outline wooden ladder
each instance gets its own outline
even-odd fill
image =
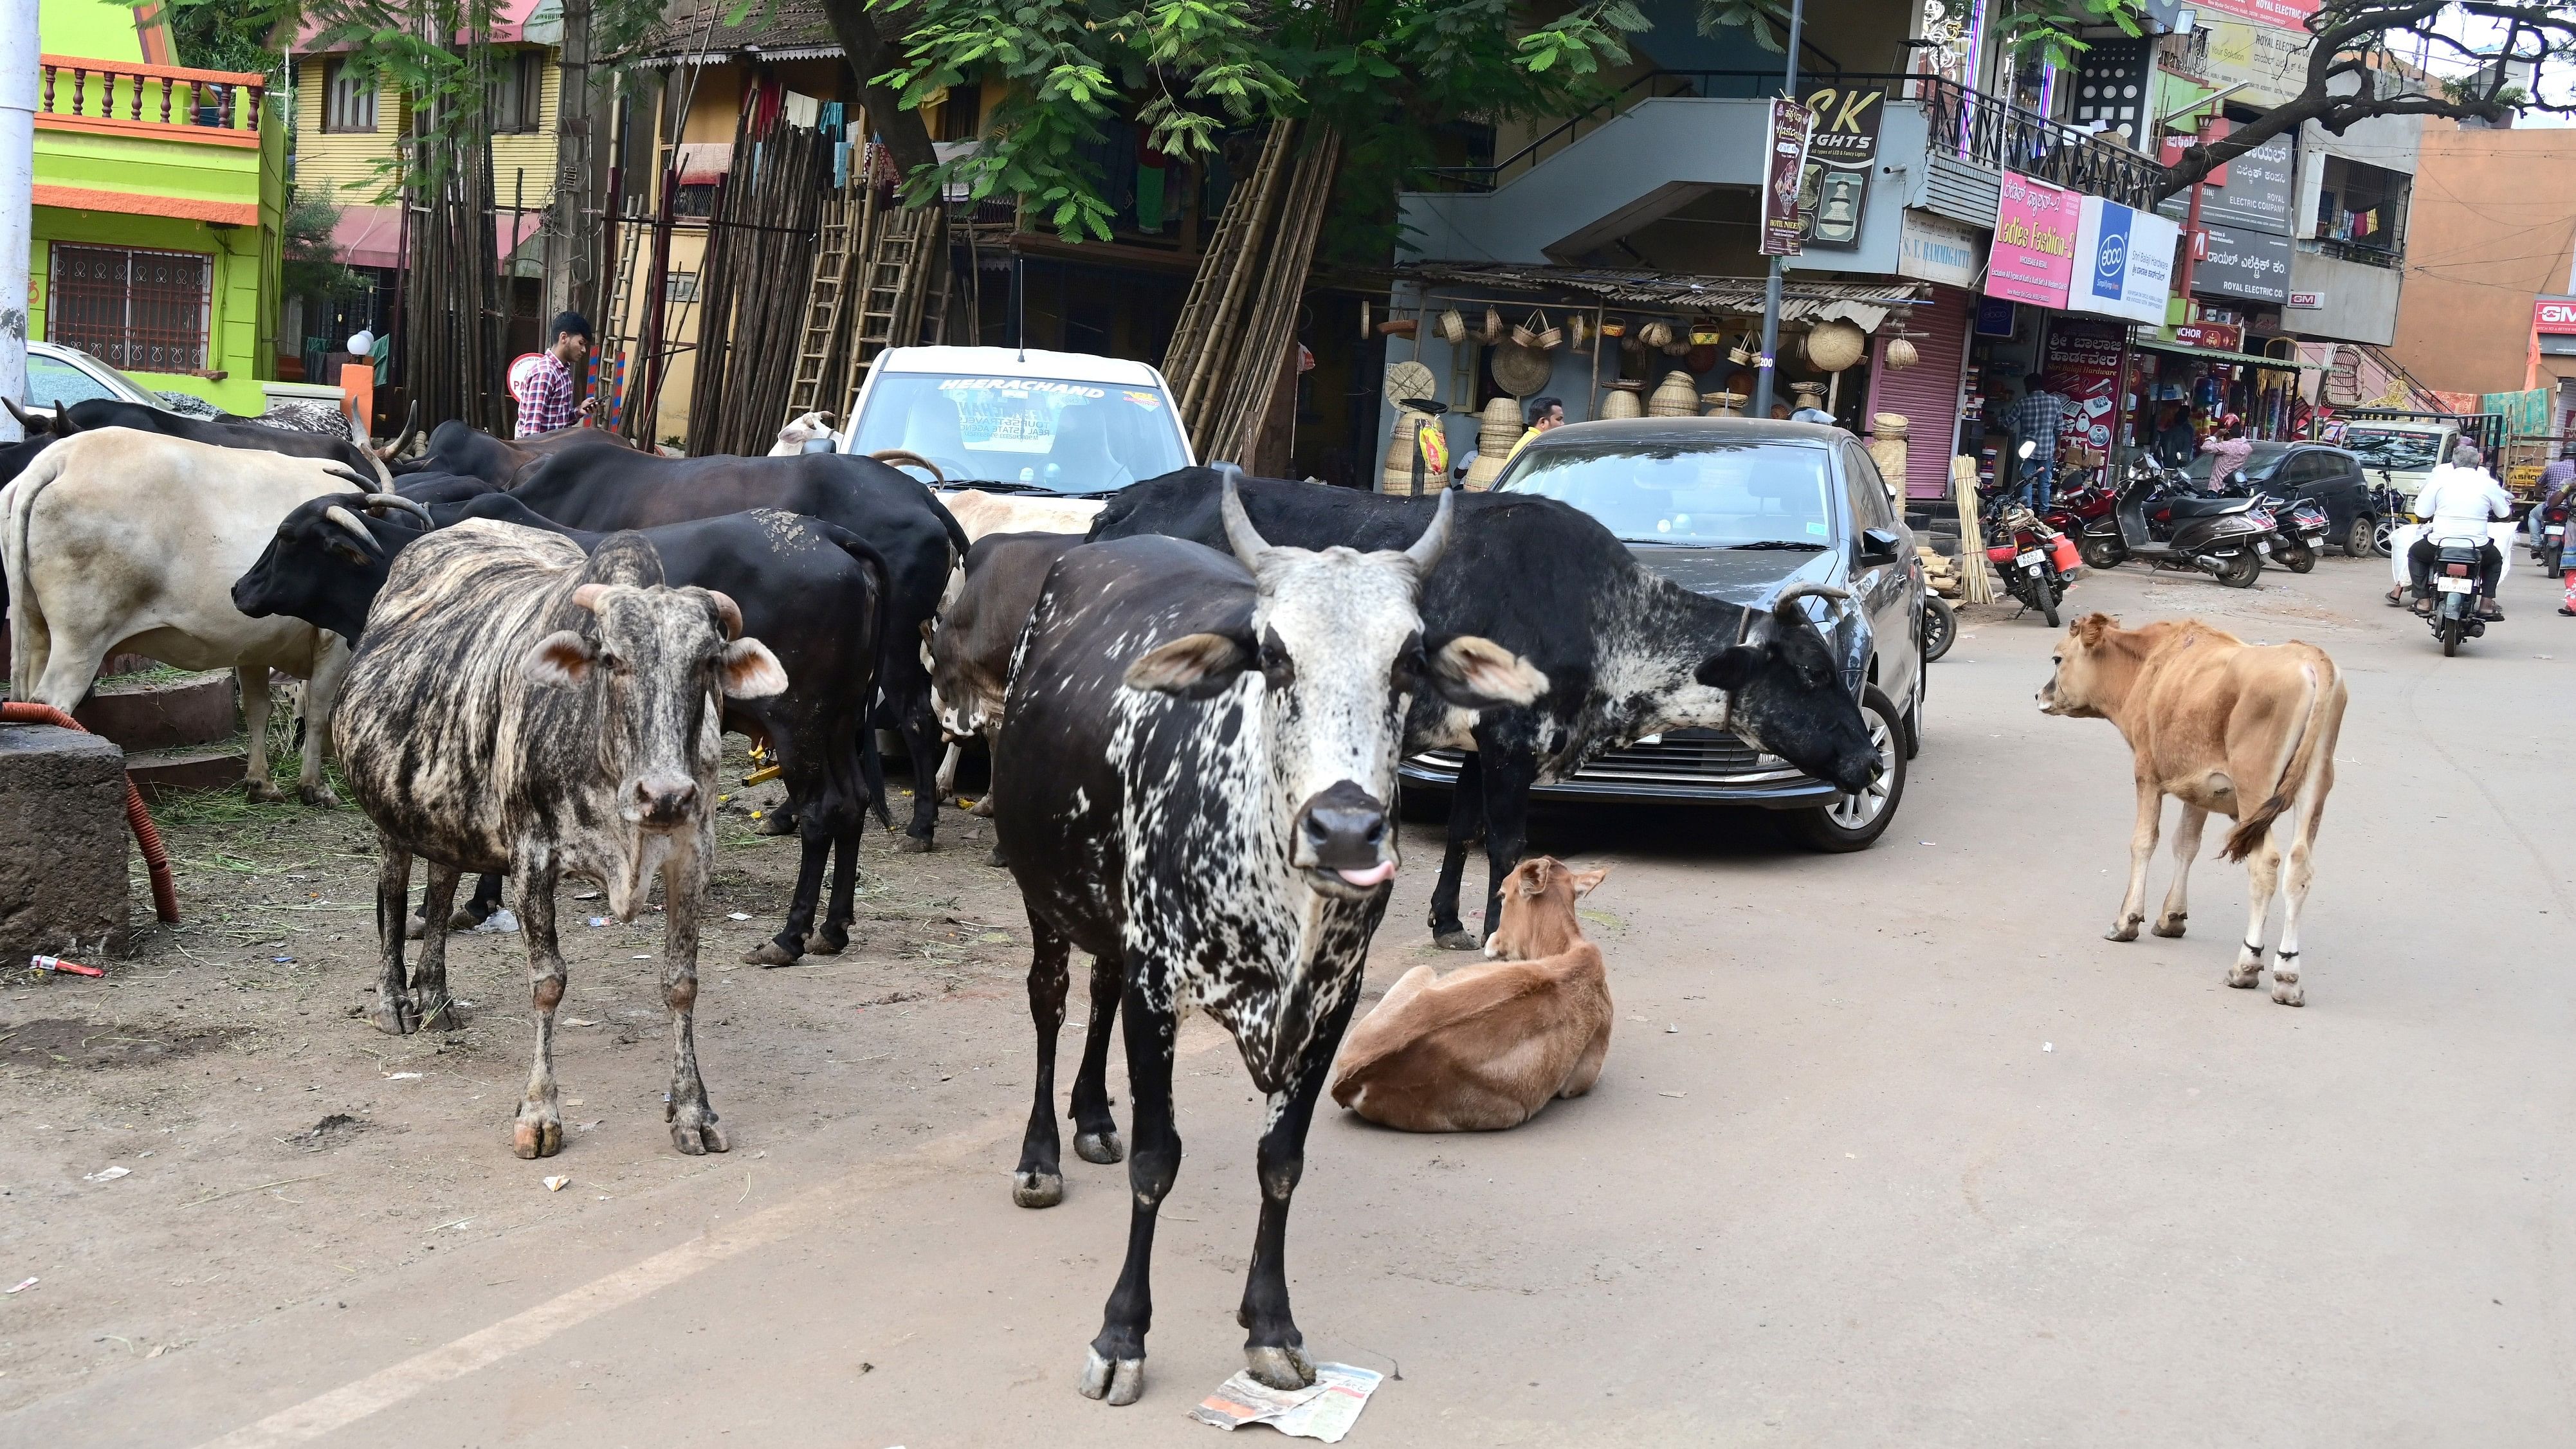
[[[852,248],[853,215],[859,208],[857,198],[846,196],[824,202],[817,248],[810,276],[806,317],[800,340],[799,353],[789,387],[786,420],[820,408],[826,384],[837,379],[830,376]]]
[[[862,284],[858,332],[854,356],[855,367],[863,371],[886,347],[912,344],[921,334],[925,318],[925,303],[942,290],[931,285],[939,271],[942,231],[938,207],[895,209],[879,217]],[[940,296],[928,316],[934,324],[944,323],[944,298]]]

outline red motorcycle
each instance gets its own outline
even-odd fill
[[[2052,629],[2061,623],[2057,605],[2080,566],[2079,550],[2067,532],[1992,486],[1982,491],[1979,525],[1987,542],[1986,556],[2007,592],[2029,610],[2037,610]]]

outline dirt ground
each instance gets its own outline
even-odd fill
[[[0,973],[0,1171],[0,1286],[38,1279],[0,1302],[0,1414],[71,1385],[118,1359],[159,1356],[456,1244],[524,1228],[559,1205],[532,1198],[507,1144],[532,1051],[524,937],[483,931],[450,938],[451,989],[472,1008],[463,1029],[388,1037],[353,1014],[373,975],[374,831],[355,807],[251,806],[232,792],[209,792],[156,810],[172,858],[183,922],[155,924],[138,855],[131,890],[138,939],[102,980]],[[765,1155],[765,1145],[1026,1055],[1025,1035],[993,1029],[1025,1014],[984,1008],[972,1028],[960,1004],[1022,999],[1026,922],[1007,872],[986,864],[992,827],[952,807],[942,811],[937,852],[903,855],[871,820],[850,949],[773,971],[740,962],[779,926],[798,866],[795,840],[759,834],[745,808],[775,800],[774,785],[727,801],[700,960],[699,1052],[711,1095],[736,1148],[724,1158],[678,1156],[657,1109],[667,1085],[668,1033],[658,985],[659,914],[615,923],[587,885],[568,885],[559,912],[570,975],[556,1049],[569,1149],[555,1168],[595,1201]],[[863,1068],[871,1093],[805,1090]],[[880,1125],[899,1138],[929,1129],[898,1114]],[[898,825],[911,804],[900,773],[892,784]]]

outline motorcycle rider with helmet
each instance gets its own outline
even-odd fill
[[[2483,467],[2483,454],[2473,442],[2460,441],[2449,465],[2436,468],[2414,502],[2414,511],[2428,523],[2408,552],[2415,612],[2426,617],[2432,613],[2429,574],[2443,538],[2473,537],[2481,540],[2478,552],[2481,583],[2479,617],[2493,621],[2504,617],[2495,596],[2500,580],[2502,557],[2492,538],[2490,522],[2510,518],[2513,498]]]

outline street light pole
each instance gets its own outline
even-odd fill
[[[1752,415],[1760,419],[1769,417],[1775,393],[1775,373],[1785,257],[1773,254],[1767,273],[1761,346]],[[1792,0],[1783,95],[1793,103],[1796,99],[1798,59],[1803,19],[1803,0]],[[1774,159],[1766,125],[1764,173],[1759,184],[1767,186]]]

